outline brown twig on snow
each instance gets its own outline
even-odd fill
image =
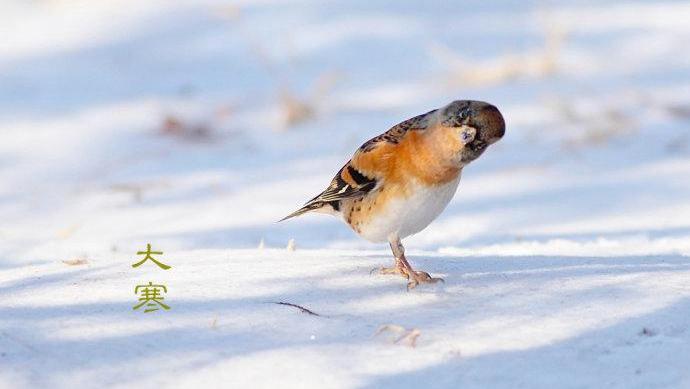
[[[62,264],[63,263],[70,266],[77,266],[81,265],[88,264],[88,260],[85,258],[72,258],[74,259],[62,260]]]
[[[385,332],[390,332],[398,335],[393,342],[395,344],[400,344],[405,345],[412,348],[416,347],[417,338],[421,335],[421,331],[417,328],[413,328],[409,330],[402,326],[393,324],[388,324],[386,325],[382,325],[376,332],[373,336],[377,336]]]
[[[289,306],[292,307],[297,308],[302,312],[310,315],[319,317],[323,317],[323,316],[308,309],[299,305],[287,302],[283,302],[282,301],[278,302],[270,302],[274,304]]]

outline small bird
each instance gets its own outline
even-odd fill
[[[444,280],[432,277],[426,272],[414,270],[406,258],[401,240],[426,228],[445,208],[456,192],[463,168],[476,159],[492,144],[502,138],[505,132],[505,123],[500,111],[494,106],[482,101],[458,100],[442,107],[404,121],[364,143],[337,173],[326,190],[307,202],[302,208],[285,217],[281,221],[310,212],[326,213],[341,217],[357,234],[372,242],[388,242],[395,258],[394,267],[380,269],[381,274],[398,274],[408,279],[408,288],[413,288],[422,283],[433,283]]]

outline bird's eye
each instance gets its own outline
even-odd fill
[[[463,144],[467,144],[471,142],[475,139],[476,133],[476,129],[475,129],[471,127],[463,127],[460,134],[461,139],[463,143]]]

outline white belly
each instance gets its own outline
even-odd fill
[[[419,232],[425,228],[435,219],[439,216],[453,197],[457,189],[460,178],[460,174],[456,179],[445,184],[432,188],[419,186],[412,191],[412,195],[404,199],[390,201],[383,210],[374,217],[365,225],[361,226],[360,235],[366,239],[375,242],[387,242],[391,236],[397,236],[401,239]]]

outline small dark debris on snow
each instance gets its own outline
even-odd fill
[[[668,112],[669,113],[675,117],[679,118],[684,119],[690,118],[690,105],[681,105],[675,104],[677,105],[670,105],[666,107],[666,108]]]
[[[657,332],[654,330],[647,327],[643,327],[643,328],[639,333],[640,336],[647,336],[651,337],[657,335]]]
[[[289,306],[292,307],[297,308],[303,313],[305,313],[314,316],[321,317],[323,316],[311,310],[296,304],[291,303],[287,302],[281,302],[270,302],[274,304]]]
[[[178,117],[173,115],[168,115],[162,119],[159,129],[159,133],[166,136],[171,136],[194,141],[201,141],[210,139],[212,136],[212,130],[207,125],[199,123],[192,123],[185,121]]]

